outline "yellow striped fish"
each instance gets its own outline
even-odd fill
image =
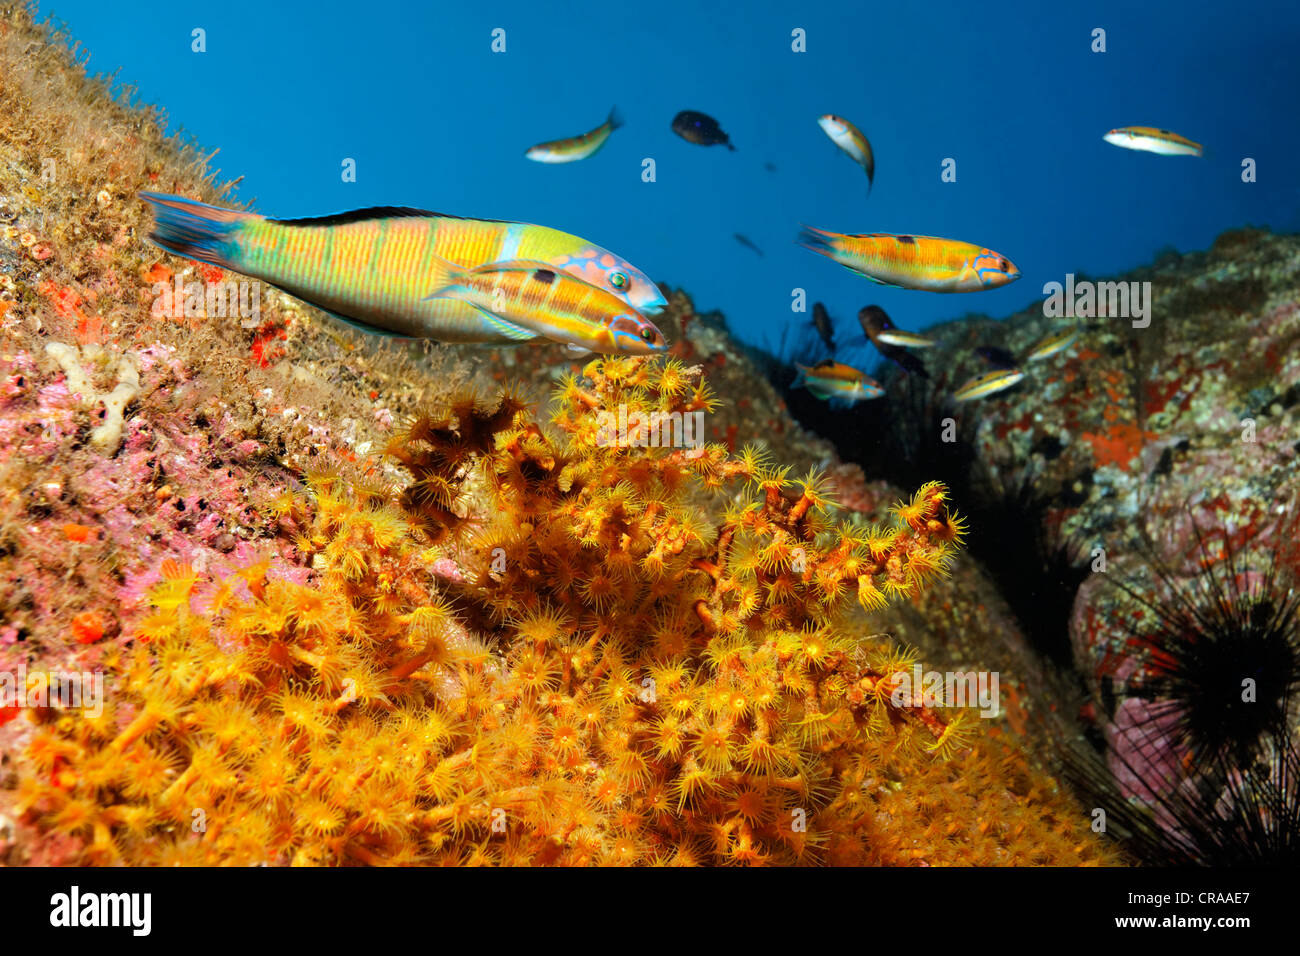
[[[947,293],[972,292],[1004,286],[1020,278],[1020,272],[1008,259],[989,249],[964,242],[933,237],[898,234],[877,234],[849,235],[824,231],[805,226],[799,242],[803,247],[829,258],[879,284],[909,289]]]
[[[876,336],[876,341],[888,345],[904,348],[929,348],[935,345],[935,340],[921,335],[894,328],[879,331]]]
[[[434,264],[441,259],[467,269],[497,260],[534,259],[608,291],[642,313],[656,313],[668,303],[650,278],[625,260],[581,238],[546,227],[522,223],[465,218],[406,208],[380,207],[318,218],[279,220],[157,193],[139,194],[152,205],[156,220],[150,240],[168,251],[263,280],[355,326],[374,333],[436,340],[441,342],[509,344],[522,341],[495,330],[480,311],[458,299],[429,299],[442,272]]]
[[[538,162],[550,164],[566,163],[581,160],[595,154],[605,143],[613,131],[623,125],[616,108],[611,110],[605,122],[589,132],[575,137],[541,143],[528,149],[524,157]]]
[[[1078,327],[1073,327],[1051,335],[1038,342],[1030,351],[1026,357],[1027,362],[1043,360],[1066,350],[1074,344],[1078,336]]]
[[[1025,378],[1025,373],[1016,368],[994,370],[971,379],[953,394],[953,400],[959,403],[995,394],[1013,387]]]
[[[1162,155],[1202,156],[1202,145],[1168,130],[1151,127],[1134,126],[1112,129],[1103,138],[1105,142],[1124,148],[1140,151],[1146,151]]]
[[[514,338],[528,338],[538,334],[569,345],[573,350],[628,354],[648,354],[665,351],[668,345],[661,331],[618,296],[536,261],[492,262],[471,270],[460,269],[446,262],[444,283],[429,298],[450,298],[464,301],[480,311],[498,332]]]

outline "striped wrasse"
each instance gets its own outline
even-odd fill
[[[877,332],[876,341],[887,345],[905,348],[928,348],[936,345],[934,340],[924,336],[898,329],[888,329]]]
[[[455,298],[473,305],[497,331],[512,337],[527,338],[540,334],[580,351],[628,354],[648,354],[665,351],[668,344],[660,331],[621,298],[541,262],[521,260],[489,263],[468,271],[448,265],[445,286],[432,293],[432,298]]]
[[[449,298],[429,298],[446,277],[438,259],[469,269],[491,261],[525,258],[538,261],[607,290],[641,312],[656,313],[668,303],[650,279],[625,260],[581,238],[546,227],[522,223],[457,217],[407,208],[379,207],[317,218],[279,220],[157,193],[139,194],[152,205],[157,220],[149,239],[168,251],[263,280],[355,326],[375,333],[458,343],[510,344],[524,341],[496,331],[481,312],[465,302]]]
[[[1025,378],[1025,372],[1013,367],[993,370],[970,379],[952,395],[953,400],[959,403],[993,395],[1013,387]]]
[[[532,147],[525,153],[525,157],[538,162],[550,164],[566,163],[584,159],[594,154],[602,147],[613,131],[623,125],[616,109],[611,109],[606,121],[596,128],[584,134],[574,137],[542,143]]]
[[[1150,127],[1135,126],[1113,129],[1103,136],[1105,142],[1124,148],[1171,156],[1201,156],[1203,151],[1201,144],[1196,143],[1169,130]]]
[[[1027,362],[1039,361],[1061,353],[1071,347],[1078,338],[1078,327],[1073,327],[1048,336],[1035,345],[1030,351],[1026,357]]]
[[[804,386],[815,397],[828,401],[834,406],[854,404],[858,401],[878,398],[885,393],[879,383],[856,368],[829,359],[810,367],[796,364],[798,375],[792,387]]]
[[[971,292],[1004,286],[1020,278],[1020,272],[1008,259],[989,249],[964,242],[934,237],[884,233],[857,235],[833,233],[805,226],[799,242],[803,247],[829,258],[877,283],[902,288],[946,293]]]

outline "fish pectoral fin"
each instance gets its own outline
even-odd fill
[[[828,391],[819,387],[813,383],[805,382],[804,385],[808,392],[818,399],[825,400],[829,400],[834,397],[834,393]]]
[[[473,307],[482,315],[493,330],[514,340],[530,340],[539,337],[537,333],[517,325],[483,307],[471,302],[465,302]],[[436,297],[445,297],[465,301],[452,294],[447,295],[435,294]]]
[[[584,355],[591,354],[592,350],[575,344],[566,344],[566,350],[577,355]]]
[[[469,273],[463,267],[437,256],[431,256],[427,273],[421,277],[434,291],[423,298],[427,300],[437,298],[455,298],[454,290],[460,290]]]

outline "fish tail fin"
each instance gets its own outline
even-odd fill
[[[617,105],[611,108],[606,121],[609,124],[611,131],[618,129],[624,125],[624,121],[622,115],[618,110]]]
[[[810,227],[802,224],[798,242],[803,248],[833,258],[835,251],[834,243],[839,239],[839,235]]]
[[[147,237],[151,242],[177,255],[223,267],[238,267],[232,256],[234,234],[247,222],[262,219],[256,214],[218,207],[181,197],[159,193],[141,192],[138,197],[151,204],[155,219],[154,227]]]
[[[796,364],[797,373],[795,378],[790,387],[795,388],[806,387],[806,375],[807,369],[801,365]]]

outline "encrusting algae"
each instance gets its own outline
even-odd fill
[[[98,718],[46,710],[19,791],[21,807],[43,832],[79,838],[84,862],[144,864],[453,864],[814,863],[1099,862],[1104,852],[1046,782],[1030,780],[1033,802],[1013,797],[1024,760],[981,734],[968,750],[964,714],[895,706],[891,691],[913,659],[881,636],[860,638],[849,623],[851,609],[915,594],[944,569],[964,532],[939,483],[922,487],[887,529],[832,522],[829,491],[815,473],[794,482],[755,449],[621,447],[599,441],[596,412],[624,405],[638,412],[688,412],[716,402],[696,371],[671,360],[602,359],[560,384],[551,438],[510,392],[489,407],[463,396],[443,412],[420,415],[393,439],[388,452],[411,476],[403,489],[340,474],[308,474],[304,489],[272,504],[282,530],[317,573],[308,585],[273,577],[264,563],[218,583],[172,561],[148,597],[154,611],[138,625],[133,645],[108,658],[110,704]],[[997,813],[996,822],[972,817],[967,791]],[[908,779],[926,779],[929,799],[917,800]],[[710,498],[729,498],[720,520],[710,517]]]

